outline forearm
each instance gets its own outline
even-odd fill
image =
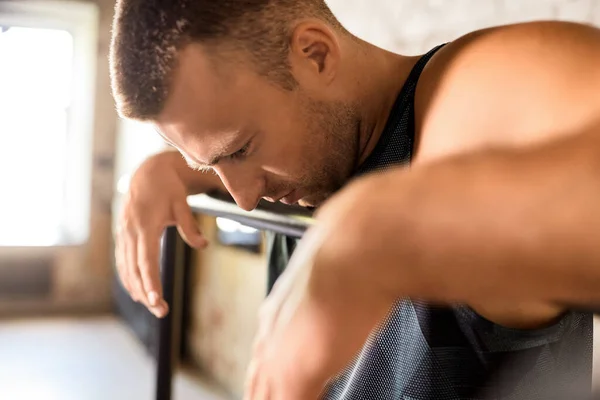
[[[151,157],[147,162],[155,162],[167,168],[173,168],[177,173],[188,190],[189,195],[204,193],[215,190],[218,190],[227,193],[227,191],[219,177],[215,174],[210,172],[203,172],[197,171],[189,167],[178,151],[168,150]]]
[[[379,286],[395,294],[426,298],[432,300],[474,303],[511,299],[522,302],[548,302],[553,304],[586,306],[600,303],[600,156],[597,135],[584,135],[530,150],[488,152],[451,159],[421,168],[415,168],[409,173],[399,170],[366,179],[356,184],[349,197],[360,198],[360,211],[348,220],[345,232],[349,232],[350,239],[346,242],[349,268],[368,268]]]

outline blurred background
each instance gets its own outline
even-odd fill
[[[114,274],[113,232],[128,178],[143,159],[166,147],[148,125],[118,120],[110,91],[107,60],[114,1],[0,0],[0,398],[20,400],[154,399],[158,321],[126,296]],[[202,254],[190,253],[182,267],[185,275],[183,320],[178,335],[181,359],[174,385],[175,400],[239,399],[258,307],[265,294],[267,272],[264,248],[260,242],[246,247],[212,239],[220,232],[249,231],[231,222],[198,215],[198,222],[214,245]],[[579,21],[600,25],[600,0],[329,0],[330,5],[345,26],[359,36],[389,50],[415,55],[478,28],[520,21],[557,19]]]

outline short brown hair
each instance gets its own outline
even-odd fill
[[[288,90],[294,89],[295,81],[290,72],[288,62],[290,28],[293,21],[308,16],[322,19],[337,29],[343,29],[323,0],[117,0],[110,55],[112,87],[120,116],[141,120],[153,119],[161,112],[167,97],[171,77],[176,66],[177,54],[186,44],[194,42],[212,43],[226,42],[247,51],[260,73],[276,81]]]

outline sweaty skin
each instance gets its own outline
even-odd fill
[[[535,328],[552,321],[570,305],[587,305],[600,300],[597,293],[599,252],[594,228],[600,221],[596,205],[600,188],[600,30],[578,24],[551,22],[521,24],[478,31],[445,46],[429,63],[419,81],[415,106],[417,138],[416,152],[410,172],[402,167],[358,180],[337,191],[376,144],[392,104],[416,59],[396,55],[339,35],[320,22],[309,19],[297,25],[291,40],[290,65],[300,88],[288,93],[254,73],[246,62],[220,63],[218,75],[201,45],[189,45],[181,54],[168,103],[155,123],[163,136],[196,168],[211,168],[242,209],[252,209],[262,197],[318,207],[318,222],[266,304],[249,379],[247,398],[294,400],[315,399],[328,379],[350,360],[396,297],[412,296],[440,302],[464,301],[489,320],[508,327]],[[138,296],[144,301],[145,293],[161,291],[153,265],[153,258],[142,254],[143,264],[125,267],[139,271]],[[178,173],[182,187],[205,189],[199,174]],[[139,223],[132,236],[154,241],[164,218],[155,222],[149,235]],[[377,266],[378,274],[367,273],[363,265]],[[134,215],[138,199],[125,212]],[[344,331],[344,343],[334,340]],[[399,244],[396,237],[411,237]],[[183,165],[171,160],[167,165]]]

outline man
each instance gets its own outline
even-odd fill
[[[168,311],[161,295],[157,263],[159,238],[164,227],[174,223],[191,246],[206,246],[185,201],[186,195],[220,188],[230,193],[241,208],[251,211],[261,199],[317,208],[317,225],[304,238],[263,309],[246,394],[249,399],[301,400],[314,399],[561,399],[575,388],[590,391],[592,314],[573,311],[600,301],[598,225],[600,218],[600,30],[578,24],[545,22],[512,25],[478,31],[415,58],[392,54],[355,38],[339,24],[322,0],[189,1],[120,0],[117,7],[111,56],[114,93],[122,117],[152,122],[164,139],[184,156],[169,152],[151,158],[135,173],[124,212],[117,250],[120,277],[132,296],[160,317]]]

